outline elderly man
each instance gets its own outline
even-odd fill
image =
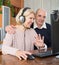
[[[47,13],[46,11],[42,9],[38,9],[36,12],[36,20],[34,24],[34,28],[37,33],[37,34],[41,34],[41,36],[44,36],[44,42],[48,45],[46,46],[51,47],[51,28],[50,24],[46,23],[45,21]]]

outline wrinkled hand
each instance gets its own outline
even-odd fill
[[[34,44],[38,47],[43,48],[45,46],[44,41],[44,36],[40,37],[42,36],[40,34],[36,36],[35,39],[35,43]]]
[[[14,34],[15,32],[15,28],[17,28],[13,25],[8,25],[7,27],[6,25],[5,31],[9,33],[10,34]]]
[[[30,54],[32,53],[25,51],[19,51],[19,49],[16,53],[16,55],[21,61],[23,57],[24,61],[25,60],[27,59],[27,55],[26,54],[32,55]]]

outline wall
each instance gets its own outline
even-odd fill
[[[24,0],[24,7],[28,7],[27,6],[32,8],[32,10],[33,8],[35,12],[38,8],[42,8],[46,10],[47,11],[47,15],[46,22],[50,23],[50,15],[52,11],[52,10],[59,9],[59,0]]]

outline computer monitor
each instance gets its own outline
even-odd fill
[[[52,45],[53,53],[57,53],[58,55],[59,51],[59,10],[54,10],[52,14],[51,15],[51,39]]]

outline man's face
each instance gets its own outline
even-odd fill
[[[39,10],[36,15],[36,22],[38,26],[42,26],[45,20],[46,16],[46,12],[42,10]]]

